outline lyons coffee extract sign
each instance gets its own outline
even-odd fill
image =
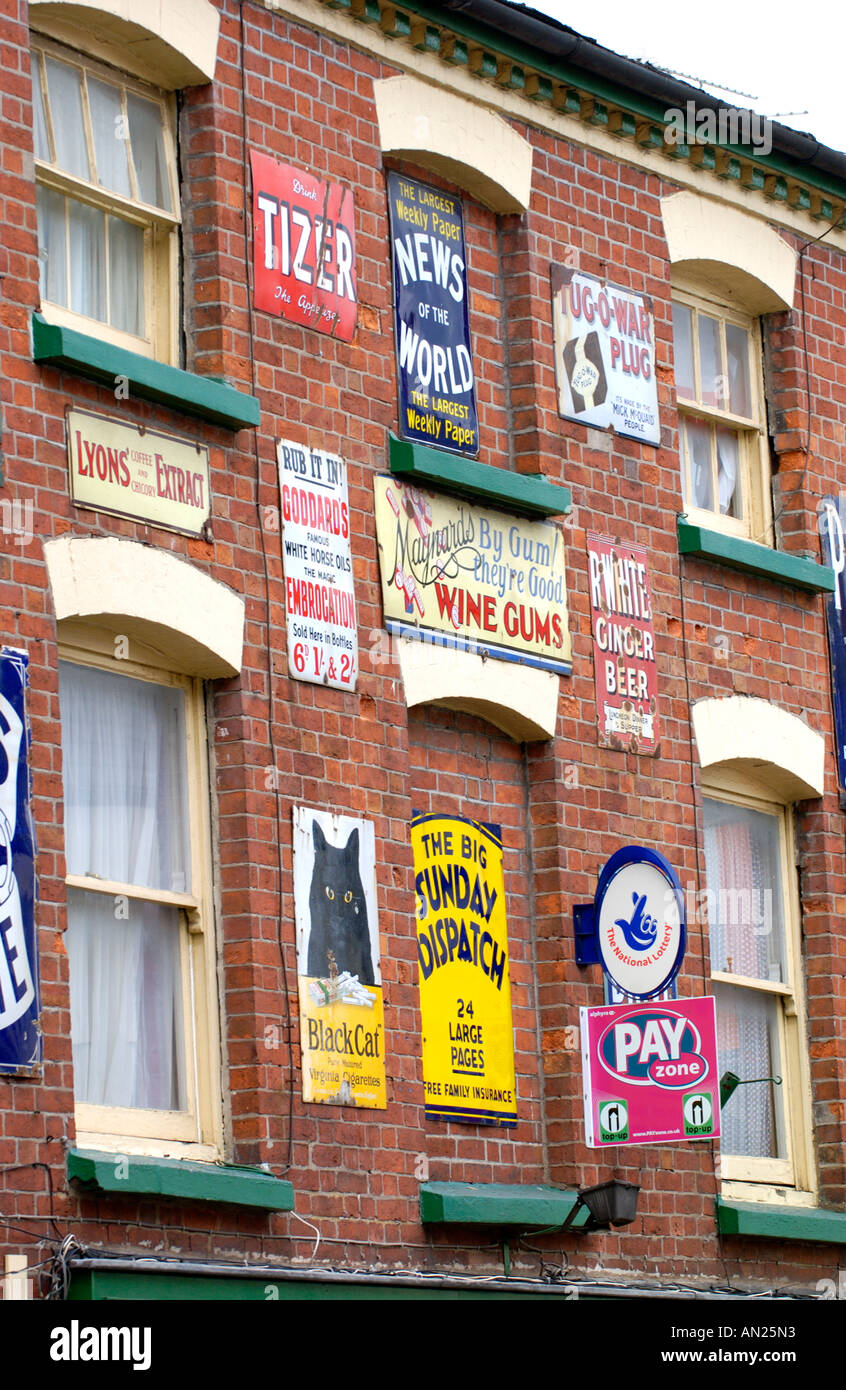
[[[717,1067],[715,1001],[711,996],[663,1003],[643,1003],[580,1009],[586,1142],[591,1147],[671,1143],[717,1138],[720,1133],[719,1073]]]
[[[386,1109],[384,1026],[375,884],[375,836],[372,822],[294,806],[294,882],[302,1062],[303,1101],[347,1106]]]
[[[39,1018],[39,977],[34,916],[35,880],[35,845],[30,806],[29,743],[25,705],[28,658],[24,652],[4,647],[0,656],[0,841],[3,850],[0,865],[0,1072],[12,1074],[35,1067],[41,1060],[41,1028]]]
[[[400,435],[470,457],[479,451],[478,426],[469,324],[466,261],[461,204],[457,198],[390,171],[387,180],[393,254],[395,327],[398,369]]]
[[[552,311],[560,415],[571,419],[656,445],[661,442],[655,367],[653,313],[651,299],[577,270],[555,265],[551,267]]]
[[[395,634],[566,673],[572,668],[567,616],[562,532],[550,522],[532,522],[478,507],[451,497],[422,490],[391,477],[377,477],[374,482],[377,536],[386,628]]]
[[[192,535],[201,535],[210,515],[209,451],[207,447],[145,426],[142,430],[123,421],[85,411],[68,410],[67,431],[71,496],[76,505],[134,518],[162,527]]]
[[[599,744],[642,754],[655,754],[658,745],[657,676],[653,612],[646,550],[638,546],[621,546],[606,538],[588,532],[587,545]]]
[[[510,983],[500,827],[459,817],[421,814],[413,818],[411,834],[415,871],[416,919],[423,1054],[425,1113],[428,1118],[513,1128],[517,1121]]]
[[[254,269],[253,303],[259,309],[347,342],[353,338],[357,314],[354,211],[352,191],[254,151],[250,155],[253,187]]]
[[[292,678],[354,691],[358,669],[357,625],[349,532],[349,510],[345,462],[340,457],[282,439],[277,446],[280,485],[282,550],[285,579],[288,667]]]

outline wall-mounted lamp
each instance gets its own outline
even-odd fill
[[[777,1076],[748,1079],[741,1079],[734,1072],[726,1071],[720,1079],[720,1108],[724,1108],[727,1102],[734,1093],[738,1086],[745,1084],[761,1084],[766,1082],[778,1085],[782,1085],[782,1078]]]
[[[562,1229],[572,1229],[585,1233],[628,1225],[635,1219],[640,1188],[637,1184],[615,1179],[579,1190],[577,1200],[569,1213]],[[572,1226],[577,1214],[583,1206],[588,1210],[588,1220],[576,1227]]]

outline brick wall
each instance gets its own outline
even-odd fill
[[[64,411],[69,404],[115,414],[114,392],[30,360],[29,320],[39,293],[25,3],[4,0],[2,142],[4,246],[0,333],[5,498],[33,499],[36,537],[28,546],[2,537],[0,595],[6,641],[29,649],[45,1061],[41,1081],[0,1079],[0,1177],[13,1218],[43,1234],[41,1243],[8,1231],[4,1248],[31,1251],[52,1239],[48,1214],[90,1246],[173,1255],[309,1262],[314,1234],[295,1220],[165,1202],[80,1196],[66,1189],[63,1150],[75,1141],[68,990],[56,629],[41,543],[60,534],[123,536],[170,550],[244,596],[247,621],[242,675],[212,685],[208,703],[221,957],[222,1038],[229,1159],[287,1173],[297,1190],[297,1211],[321,1231],[320,1260],[360,1267],[489,1270],[501,1267],[488,1232],[424,1232],[417,1215],[418,1176],[457,1181],[586,1183],[613,1174],[643,1183],[640,1218],[627,1232],[574,1239],[532,1237],[548,1262],[668,1278],[808,1285],[830,1269],[816,1247],[716,1240],[714,1144],[603,1154],[584,1149],[577,1006],[601,1000],[598,973],[573,964],[572,904],[591,898],[600,865],[625,842],[660,847],[686,884],[703,885],[701,800],[688,716],[691,700],[734,693],[761,696],[804,718],[827,739],[827,796],[797,813],[813,1091],[821,1197],[846,1202],[843,1059],[846,859],[834,774],[827,652],[821,599],[678,556],[675,515],[682,509],[672,359],[669,269],[658,200],[677,185],[665,179],[521,126],[535,153],[531,211],[523,217],[496,215],[463,195],[482,462],[545,475],[572,488],[575,509],[565,528],[574,675],[562,679],[557,738],[522,748],[482,721],[441,709],[406,711],[400,674],[384,643],[371,484],[387,462],[387,432],[397,426],[387,207],[371,81],[401,70],[253,5],[224,0],[216,82],[181,98],[185,366],[256,392],[263,408],[261,429],[233,434],[132,397],[119,406],[125,416],[211,445],[213,539],[207,542],[73,507],[68,498]],[[503,824],[520,1124],[511,1133],[423,1120],[409,818],[418,808],[464,815]],[[291,806],[328,808],[374,820],[388,1055],[388,1110],[362,1111],[301,1103],[293,912]],[[778,533],[784,549],[817,555],[816,499],[842,487],[846,413],[844,264],[823,240],[802,253],[811,402],[809,435],[802,305],[765,323]],[[290,680],[287,670],[274,443],[281,436],[338,452],[348,461],[361,674],[355,695]],[[355,189],[359,306],[358,334],[348,346],[250,309],[249,150],[259,150]],[[575,264],[654,298],[662,440],[657,449],[561,420],[557,414],[549,304],[549,263]],[[654,600],[662,743],[654,759],[597,747],[585,536],[592,529],[648,547]],[[708,943],[692,928],[680,993],[707,989]],[[514,1249],[514,1269],[536,1274],[538,1256]],[[409,164],[396,166],[449,190],[444,181]]]

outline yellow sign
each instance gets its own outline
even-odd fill
[[[160,527],[199,536],[210,515],[209,448],[180,438],[85,411],[68,410],[67,429],[71,497],[77,505],[145,521]]]
[[[452,816],[416,815],[411,830],[415,873],[416,921],[423,1048],[425,1114],[430,1118],[509,1127],[517,1123],[510,982],[500,827]]]
[[[562,531],[550,522],[534,522],[478,507],[458,499],[424,491],[390,476],[375,478],[375,508],[385,620],[388,630],[404,637],[428,638],[437,643],[565,673],[571,670]]]
[[[386,1108],[385,1038],[375,886],[375,836],[373,822],[297,806],[293,808],[294,842],[294,884],[298,963],[303,1101],[366,1108]]]

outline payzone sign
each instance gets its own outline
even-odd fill
[[[587,1145],[667,1143],[719,1136],[719,1076],[716,1052],[715,1004],[712,996],[663,1004],[640,1003],[580,1009],[586,1134]]]

